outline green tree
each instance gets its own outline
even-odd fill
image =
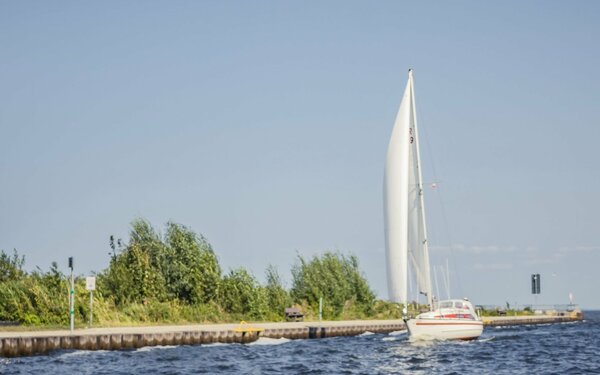
[[[59,271],[56,263],[54,262],[49,272],[36,271],[29,275],[23,272],[20,278],[0,282],[0,320],[15,321],[30,325],[51,324],[65,324],[68,320],[68,284],[63,274]]]
[[[116,304],[120,305],[132,302],[146,302],[150,299],[162,301],[167,300],[167,292],[164,277],[161,272],[159,259],[167,251],[159,236],[149,223],[141,219],[132,221],[129,244],[120,246],[117,250],[111,235],[111,247],[113,251],[108,270],[99,274],[99,285],[111,295]]]
[[[265,289],[259,285],[255,278],[242,267],[232,271],[223,278],[220,290],[220,304],[227,312],[239,315],[243,317],[249,317],[255,319],[262,319],[266,316],[268,308],[267,305],[267,297]]]
[[[201,290],[200,297],[200,302],[205,303],[216,302],[218,298],[218,290],[220,285],[222,274],[221,268],[216,255],[212,248],[212,247],[204,237],[200,236],[199,238],[200,246],[200,255],[199,259],[200,275],[200,286]]]
[[[277,269],[273,265],[269,265],[266,270],[266,284],[265,288],[270,319],[279,320],[283,318],[284,310],[292,304],[291,298],[288,292],[284,287],[280,276]]]
[[[3,249],[0,253],[0,282],[11,280],[17,280],[23,277],[25,274],[22,268],[25,261],[24,256],[19,256],[15,248],[12,256],[8,255]]]
[[[116,246],[112,235],[110,242],[112,250],[109,269],[101,275],[102,283],[111,293],[115,302],[121,304],[132,302],[146,302],[152,299],[163,302],[177,300],[190,304],[210,303],[216,301],[221,277],[221,269],[214,251],[204,237],[198,235],[185,226],[171,222],[167,223],[164,239],[146,220],[137,219],[132,222],[129,243],[121,246]]]
[[[360,272],[357,258],[353,256],[347,257],[338,253],[326,252],[320,256],[314,256],[309,262],[299,255],[296,264],[292,267],[293,285],[291,291],[292,298],[298,303],[305,301],[316,311],[321,296],[324,300],[324,317],[337,318],[342,314],[346,305],[352,306],[364,314],[368,313],[372,308],[375,297],[366,280]]]
[[[198,235],[188,228],[182,225],[170,222],[167,226],[167,230],[165,238],[165,250],[161,255],[161,270],[165,279],[169,296],[191,303],[206,303],[215,299],[221,275],[220,267],[216,257],[210,245],[203,237]]]

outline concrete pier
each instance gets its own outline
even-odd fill
[[[249,343],[255,341],[260,337],[298,339],[314,339],[341,336],[354,336],[365,332],[384,333],[405,330],[405,323],[401,320],[362,320],[355,321],[253,323],[244,325],[232,324],[212,324],[177,326],[125,327],[85,329],[77,329],[72,334],[69,330],[57,331],[32,331],[20,332],[0,331],[0,356],[7,357],[26,356],[46,353],[58,349],[95,350],[113,350],[132,349],[148,346],[171,345],[198,345],[216,343]],[[541,324],[567,322],[582,320],[582,316],[535,316],[483,317],[484,325],[495,326],[530,324]]]
[[[240,325],[236,324],[215,324],[176,326],[130,327],[80,329],[73,331],[30,331],[20,332],[0,331],[0,356],[7,357],[25,356],[46,353],[53,350],[62,349],[91,350],[112,350],[133,349],[145,346],[172,345],[198,345],[216,343],[249,343],[255,341],[260,337],[277,338],[302,339],[357,335],[367,331],[378,333],[386,333],[405,329],[404,322],[400,320],[390,320],[380,321],[367,321],[305,322],[281,323],[261,323]]]
[[[566,316],[546,315],[516,316],[488,317],[482,317],[485,326],[503,326],[526,325],[548,324],[578,321],[582,320],[584,316],[575,314]]]

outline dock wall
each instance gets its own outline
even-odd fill
[[[503,326],[526,325],[531,325],[548,324],[570,322],[579,321],[583,319],[583,317],[580,313],[572,316],[541,316],[537,315],[527,316],[516,316],[494,317],[483,317],[482,319],[485,326]]]
[[[27,356],[47,353],[54,350],[63,349],[86,350],[110,350],[133,349],[146,346],[173,345],[199,345],[215,343],[251,343],[260,337],[298,339],[313,339],[342,336],[354,336],[365,332],[382,333],[404,330],[406,326],[402,320],[380,320],[376,321],[314,322],[280,323],[261,323],[251,324],[252,329],[241,332],[239,326],[221,324],[209,325],[109,328],[77,330],[73,333],[68,331],[0,332],[0,356],[5,357]],[[484,317],[484,324],[490,326],[505,326],[527,324],[542,324],[577,321],[582,320],[582,316],[520,316],[516,317]]]
[[[0,356],[7,357],[26,356],[46,353],[53,350],[64,349],[89,350],[110,350],[133,349],[148,346],[171,345],[197,345],[215,343],[249,343],[258,340],[258,332],[241,333],[229,330],[221,331],[189,331],[177,332],[97,334],[77,334],[61,336],[50,336],[42,335],[35,337],[28,336],[16,337],[5,337],[0,339]]]

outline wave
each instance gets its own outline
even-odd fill
[[[374,335],[374,333],[369,331],[366,331],[358,335],[358,337],[369,336]]]
[[[285,338],[279,338],[277,339],[273,338],[261,337],[256,341],[248,344],[246,344],[250,346],[253,345],[280,345],[288,342],[292,340]]]
[[[95,351],[89,350],[68,350],[70,351],[61,352],[57,352],[59,353],[57,357],[59,359],[63,359],[86,356],[97,353],[109,352],[106,350],[93,350]]]
[[[203,344],[200,346],[204,347],[210,347],[225,346],[234,345],[234,343],[225,343],[215,342],[217,343],[213,343]]]
[[[147,346],[136,349],[135,352],[148,352],[158,350],[173,349],[178,347],[176,346],[170,345],[166,345],[164,346],[161,345],[157,346]]]

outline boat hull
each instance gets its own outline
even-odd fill
[[[422,319],[417,318],[406,321],[407,328],[411,339],[422,340],[430,340],[434,339],[445,340],[470,340],[478,338],[483,333],[483,324],[480,320],[457,319]]]

